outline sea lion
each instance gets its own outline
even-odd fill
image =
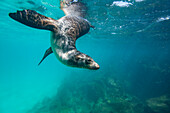
[[[77,16],[66,15],[58,20],[55,20],[53,19],[40,14],[35,11],[31,10],[24,10],[22,11],[18,11],[15,13],[9,13],[9,16],[13,19],[28,26],[35,28],[41,29],[48,30],[52,31],[51,42],[51,46],[46,52],[43,58],[44,58],[53,52],[58,59],[64,64],[68,66],[83,68],[90,69],[94,70],[99,69],[99,65],[89,56],[83,53],[79,52],[76,48],[75,43],[78,38],[84,35],[89,31],[91,26],[89,22],[85,19],[81,17]]]

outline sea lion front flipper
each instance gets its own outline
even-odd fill
[[[18,11],[15,13],[9,13],[9,16],[13,19],[26,25],[34,28],[43,29],[53,31],[55,30],[57,26],[56,23],[57,21],[53,19],[40,14],[33,10],[24,10],[22,11]]]
[[[38,65],[40,65],[43,60],[49,55],[52,53],[53,53],[51,46],[49,49],[47,49],[42,59],[39,63]]]
[[[64,15],[72,15],[81,17],[85,17],[87,13],[87,9],[86,4],[83,3],[78,0],[60,0],[60,9],[64,11],[63,12],[66,14]]]

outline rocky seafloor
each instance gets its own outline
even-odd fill
[[[160,96],[162,97],[148,99],[147,101],[140,100],[140,99],[132,95],[127,93],[126,88],[123,81],[117,79],[113,76],[108,74],[94,75],[90,75],[82,76],[78,74],[74,74],[74,75],[67,76],[65,80],[64,80],[59,88],[57,93],[54,97],[50,98],[46,98],[41,102],[38,103],[30,110],[26,113],[169,113],[170,101],[168,97],[166,96]]]

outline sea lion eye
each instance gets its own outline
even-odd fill
[[[86,60],[89,62],[91,62],[91,59]]]
[[[93,61],[90,59],[89,59],[85,62],[88,64],[89,64]]]
[[[81,58],[77,57],[74,59],[78,60]]]

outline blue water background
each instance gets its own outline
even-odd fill
[[[170,2],[167,0],[146,0],[139,2],[132,0],[128,1],[129,5],[124,7],[113,4],[114,0],[83,0],[87,3],[88,9],[87,19],[97,28],[95,30],[91,29],[89,33],[79,39],[76,43],[78,50],[91,56],[99,64],[101,68],[96,71],[74,68],[68,67],[60,63],[53,54],[47,57],[39,67],[38,64],[47,48],[50,47],[50,33],[49,31],[34,29],[23,25],[9,18],[8,13],[24,8],[27,9],[33,9],[44,15],[57,19],[65,15],[59,8],[59,0],[37,0],[33,2],[36,4],[31,4],[27,2],[29,0],[1,0],[0,3],[0,62],[0,113],[23,113],[30,109],[38,102],[47,97],[51,97],[57,93],[57,89],[60,85],[62,80],[69,75],[77,73],[83,76],[90,74],[98,75],[99,74],[111,74],[119,79],[128,81],[127,85],[129,86],[128,92],[142,99],[159,96],[170,93],[170,83],[169,85],[170,77],[170,42]]]

